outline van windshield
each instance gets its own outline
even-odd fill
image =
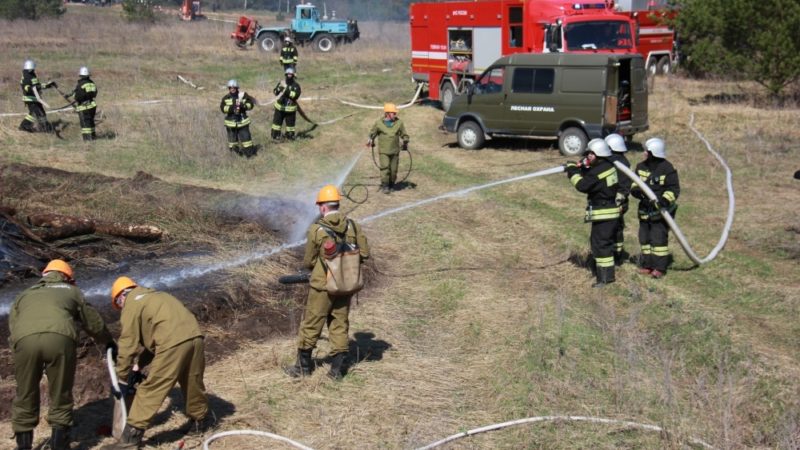
[[[633,41],[630,28],[629,23],[622,21],[591,21],[589,22],[578,22],[567,24],[564,30],[564,35],[566,42],[567,51],[606,50],[628,50],[632,48]]]

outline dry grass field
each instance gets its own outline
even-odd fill
[[[637,137],[638,143],[651,136],[665,136],[669,158],[681,173],[680,210],[676,220],[699,255],[705,256],[719,240],[727,208],[724,171],[688,126],[689,119],[732,166],[737,212],[729,241],[718,258],[705,266],[694,268],[674,239],[669,243],[675,256],[673,270],[661,281],[642,278],[631,263],[617,269],[617,284],[593,290],[590,271],[575,264],[588,250],[588,226],[582,223],[584,200],[562,174],[512,183],[373,220],[363,225],[373,248],[369,283],[351,313],[352,357],[358,360],[340,383],[326,377],[328,346],[324,335],[314,355],[321,367],[308,379],[293,381],[280,370],[282,365],[293,363],[297,314],[268,338],[240,339],[230,350],[218,349],[218,358],[207,368],[206,382],[220,424],[216,431],[250,429],[278,433],[315,449],[415,449],[452,434],[493,423],[543,415],[593,416],[662,426],[663,434],[619,425],[556,421],[513,427],[456,441],[443,447],[469,449],[700,448],[693,440],[701,440],[716,448],[800,448],[800,181],[791,179],[799,166],[800,110],[797,107],[763,108],[757,102],[721,103],[714,100],[720,94],[756,94],[757,87],[663,76],[653,81],[649,105],[651,132]],[[213,21],[182,23],[171,19],[147,28],[122,22],[117,10],[68,5],[68,13],[58,21],[0,23],[0,113],[22,113],[18,82],[23,59],[35,58],[39,77],[71,90],[79,66],[89,64],[101,94],[98,132],[105,137],[92,144],[81,143],[77,118],[73,114],[52,114],[68,124],[61,139],[16,130],[21,117],[0,115],[0,164],[21,163],[132,179],[141,170],[164,181],[311,203],[316,189],[341,177],[348,164],[360,155],[344,186],[365,185],[370,195],[362,204],[346,200],[344,207],[355,220],[453,190],[549,168],[564,163],[552,144],[538,141],[494,141],[481,151],[464,151],[438,129],[443,112],[424,103],[401,111],[412,139],[413,168],[407,188],[387,196],[377,192],[378,174],[364,146],[371,123],[381,114],[338,103],[337,98],[375,105],[411,97],[408,31],[405,23],[363,23],[362,40],[327,55],[300,48],[299,81],[308,100],[300,104],[312,119],[324,121],[354,114],[329,125],[313,128],[301,119],[302,140],[281,144],[268,143],[272,106],[258,106],[252,116],[255,140],[265,146],[249,161],[227,154],[221,114],[217,108],[229,77],[265,104],[281,74],[276,55],[237,50],[228,36],[233,24]],[[237,267],[229,272],[248,300],[262,304],[302,304],[306,292],[300,285],[275,296],[276,275],[294,272],[296,251]],[[171,228],[165,249],[175,242],[198,244],[222,261],[235,250],[257,247],[258,231],[224,238],[225,233],[192,215],[178,216],[168,209],[162,225]],[[112,440],[96,436],[97,427],[110,421],[110,401],[76,405],[75,448],[92,448]],[[146,448],[172,450],[181,436],[174,431],[184,421],[177,398],[167,403],[146,435]],[[129,203],[117,204],[111,191],[85,202],[47,205],[57,213],[74,211],[122,220],[131,216]],[[259,437],[228,437],[210,444],[210,449],[261,449],[290,447]],[[48,203],[32,188],[29,198],[0,196],[20,209]],[[626,250],[637,255],[636,224],[631,213],[628,219]],[[0,424],[0,448],[14,448],[9,423]],[[203,326],[211,337],[225,332],[226,324],[207,322]],[[186,296],[197,282],[205,290],[209,281],[189,279],[181,288]],[[202,449],[202,439],[187,438],[186,449]],[[203,87],[200,91],[175,80],[178,74]],[[49,433],[44,422],[36,431],[41,444]],[[46,98],[55,107],[64,103],[49,91]],[[362,201],[364,188],[353,189],[353,200]],[[642,159],[640,151],[632,151],[634,164]],[[281,210],[257,211],[258,214],[281,214]]]

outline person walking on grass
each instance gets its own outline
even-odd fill
[[[304,267],[310,270],[309,291],[303,318],[300,325],[297,346],[297,359],[294,366],[285,367],[284,371],[293,378],[311,375],[313,369],[312,352],[326,324],[328,328],[330,345],[331,365],[328,376],[336,380],[341,379],[346,372],[346,362],[349,346],[349,312],[352,295],[330,295],[327,289],[327,280],[328,266],[325,260],[343,243],[358,249],[361,264],[369,257],[369,248],[367,238],[359,225],[339,211],[341,196],[337,188],[332,185],[326,185],[319,191],[316,201],[321,218],[310,226],[308,230],[303,263]]]
[[[104,322],[96,310],[86,303],[82,293],[75,283],[73,270],[66,262],[57,259],[49,262],[42,273],[42,277],[36,284],[22,292],[15,300],[10,308],[8,321],[10,330],[9,343],[13,351],[14,370],[17,387],[11,410],[11,424],[16,440],[16,450],[31,450],[33,445],[33,431],[39,422],[40,396],[39,388],[42,376],[46,374],[49,398],[49,410],[47,419],[52,429],[50,448],[54,450],[69,450],[70,430],[74,424],[72,391],[75,378],[79,333],[76,322],[99,343],[116,353],[116,346]]]
[[[611,150],[603,139],[592,139],[588,144],[588,152],[586,157],[578,163],[568,163],[565,168],[568,177],[572,185],[580,192],[587,194],[587,204],[585,222],[592,223],[590,238],[591,253],[596,265],[596,282],[592,287],[602,287],[615,281],[614,246],[620,211],[615,199],[618,192],[618,176],[616,168],[609,160]]]
[[[84,141],[91,141],[96,139],[96,135],[95,118],[97,105],[95,99],[98,93],[96,84],[90,79],[90,72],[88,68],[84,66],[79,69],[79,78],[77,85],[73,91],[67,94],[67,98],[74,96],[77,104],[75,108],[78,114],[81,127],[81,134]]]
[[[39,80],[35,71],[36,65],[33,60],[26,60],[23,65],[23,70],[20,82],[23,95],[23,101],[28,109],[29,113],[25,116],[19,126],[20,130],[28,132],[51,132],[55,131],[53,125],[47,120],[45,108],[51,108],[42,98],[42,90],[57,87],[57,83],[52,81],[42,84]]]
[[[677,208],[677,199],[680,193],[678,173],[671,163],[666,158],[666,147],[664,141],[659,138],[650,138],[645,143],[645,160],[637,165],[635,171],[639,177],[653,192],[657,196],[657,201],[651,201],[635,183],[632,187],[631,195],[640,200],[638,209],[639,221],[639,241],[641,249],[639,273],[658,279],[665,275],[670,261],[670,253],[668,245],[668,237],[669,229],[660,212],[663,207],[674,218]]]
[[[185,410],[189,420],[186,429],[190,434],[201,434],[214,424],[215,419],[209,408],[203,379],[205,367],[204,338],[195,316],[176,298],[170,294],[139,286],[132,279],[122,276],[113,283],[111,291],[112,307],[120,313],[120,326],[119,351],[115,368],[119,380],[143,380],[136,391],[120,440],[103,448],[110,450],[139,448],[145,431],[170,391],[176,383],[180,385],[185,403]],[[150,366],[146,377],[138,373],[129,378],[135,362],[139,369]],[[121,382],[119,396],[125,397],[130,386],[126,383]]]
[[[399,162],[399,155],[401,150],[408,150],[409,136],[402,121],[397,117],[398,109],[394,103],[384,103],[384,116],[377,121],[370,130],[367,146],[372,147],[377,142],[379,149],[379,166],[381,177],[380,191],[388,195],[395,187]]]
[[[246,112],[253,109],[256,103],[256,99],[244,92],[240,92],[238,80],[232,79],[227,82],[228,94],[223,97],[220,104],[220,109],[225,115],[225,125],[227,133],[229,151],[248,158],[255,156],[259,148],[253,143],[249,127],[251,121]]]

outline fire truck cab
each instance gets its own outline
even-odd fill
[[[474,79],[499,57],[519,53],[637,53],[634,21],[629,17],[615,12],[611,4],[600,0],[592,2],[578,3],[561,0],[485,0],[481,1],[462,1],[438,3],[427,2],[411,4],[410,11],[412,62],[412,76],[415,81],[428,84],[429,99],[440,99],[444,110],[448,109],[454,97],[465,92]]]

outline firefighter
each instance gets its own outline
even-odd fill
[[[8,321],[10,330],[9,343],[12,348],[17,389],[12,405],[11,422],[18,450],[32,449],[33,431],[39,421],[40,395],[39,387],[42,375],[46,373],[49,398],[49,410],[47,419],[52,429],[50,449],[67,450],[69,446],[69,435],[73,422],[73,398],[72,394],[77,362],[76,350],[79,342],[79,331],[76,326],[76,320],[98,342],[112,349],[112,353],[116,353],[116,346],[105,324],[96,310],[87,304],[79,288],[75,286],[73,269],[63,260],[52,260],[46,266],[39,281],[19,295],[10,308]]]
[[[84,141],[91,141],[96,139],[95,123],[96,105],[95,99],[97,95],[97,89],[96,84],[90,79],[90,72],[88,68],[84,66],[79,69],[79,78],[76,88],[66,96],[69,97],[75,97],[76,104],[76,110],[79,116],[81,127],[81,134]]]
[[[256,99],[244,92],[240,92],[237,80],[232,79],[227,82],[229,93],[222,98],[220,105],[220,110],[226,114],[224,123],[227,131],[228,143],[228,147],[231,152],[250,158],[256,154],[259,147],[255,145],[252,140],[249,128],[251,120],[247,115],[247,111],[252,110],[256,103]]]
[[[609,159],[611,155],[611,150],[603,139],[592,139],[588,144],[588,152],[586,157],[578,163],[568,163],[565,168],[568,177],[572,185],[579,191],[587,194],[588,205],[586,209],[585,222],[592,223],[590,238],[591,253],[596,265],[596,282],[592,287],[602,287],[615,281],[614,249],[615,235],[620,215],[620,208],[616,203],[616,197],[618,190],[618,174],[616,169]]]
[[[387,195],[394,189],[398,171],[399,155],[401,150],[408,150],[409,136],[402,121],[397,117],[398,109],[394,103],[384,103],[384,116],[375,123],[370,131],[367,146],[374,146],[377,137],[379,150],[379,167],[381,174],[381,181],[380,190]]]
[[[274,104],[275,109],[274,114],[271,135],[273,140],[281,140],[281,130],[284,119],[286,124],[285,131],[285,135],[288,140],[295,140],[295,128],[296,114],[298,106],[297,102],[301,94],[301,89],[295,78],[295,69],[291,67],[285,69],[285,86],[279,84],[273,91],[275,95],[279,95]]]
[[[179,384],[184,398],[190,433],[202,433],[214,422],[213,415],[209,410],[203,378],[205,368],[204,339],[195,316],[176,298],[170,294],[139,286],[130,278],[123,276],[114,281],[111,289],[112,307],[120,312],[120,325],[119,352],[116,364],[116,372],[119,380],[143,380],[136,391],[120,441],[105,448],[112,449],[135,449],[140,445],[145,430],[175,384]],[[146,377],[132,371],[136,357],[139,369],[151,365]],[[120,382],[120,395],[124,397],[129,392],[129,383]],[[140,346],[144,350],[139,354]]]
[[[326,289],[326,267],[321,252],[324,244],[332,240],[331,233],[342,237],[347,243],[357,245],[363,263],[369,256],[369,248],[367,240],[359,225],[339,211],[340,193],[334,185],[326,185],[319,191],[316,201],[319,211],[322,217],[308,228],[303,265],[311,271],[309,282],[310,286],[304,314],[299,330],[297,360],[294,366],[284,368],[286,373],[294,378],[310,375],[313,370],[312,353],[325,325],[328,325],[329,338],[332,360],[328,376],[338,381],[346,371],[346,361],[349,344],[349,311],[352,295],[344,296],[330,296]]]
[[[616,237],[614,251],[614,259],[616,265],[621,265],[626,256],[624,249],[624,231],[625,225],[624,216],[628,209],[628,198],[630,193],[632,182],[629,177],[618,173],[618,190],[615,199],[617,205],[621,207],[620,215],[616,232]],[[627,148],[623,137],[613,132],[604,139],[610,148],[612,153],[608,160],[613,163],[617,161],[630,169],[630,163],[625,155]]]
[[[280,52],[280,62],[283,66],[284,71],[289,68],[295,69],[298,61],[298,52],[292,41],[291,37],[287,36],[284,39],[284,44]]]
[[[660,213],[661,208],[665,209],[674,217],[677,207],[677,199],[680,193],[678,173],[671,163],[666,160],[666,147],[664,141],[659,138],[650,138],[645,143],[645,160],[638,164],[635,171],[639,177],[653,192],[657,196],[657,201],[651,201],[637,185],[632,185],[631,194],[640,200],[638,209],[639,221],[639,241],[641,248],[640,266],[639,273],[658,279],[663,277],[666,273],[670,257],[668,242],[669,228]]]
[[[39,131],[50,132],[54,132],[54,126],[47,120],[45,109],[51,107],[41,98],[42,90],[57,87],[57,83],[52,81],[42,84],[39,81],[35,71],[36,66],[34,60],[26,60],[23,65],[23,71],[20,83],[23,94],[23,101],[27,107],[29,112],[23,119],[18,129],[29,132],[35,132]]]

